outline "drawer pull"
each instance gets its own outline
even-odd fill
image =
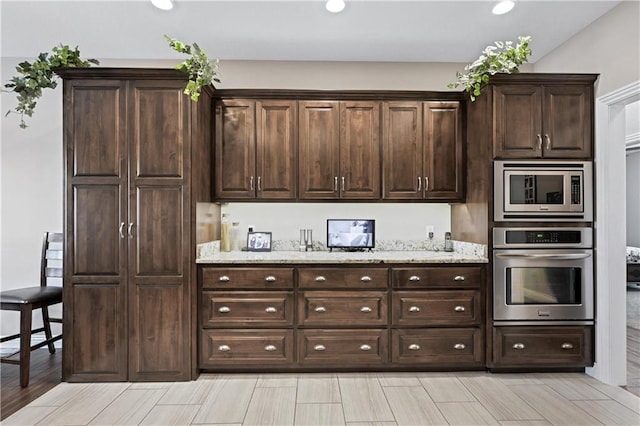
[[[409,312],[415,313],[420,312],[420,308],[417,306],[412,306],[409,308]]]
[[[275,276],[270,275],[266,277],[265,276],[265,281],[268,282],[275,282],[277,280]]]
[[[266,345],[264,348],[265,351],[272,352],[277,350],[277,347],[274,345]]]
[[[225,306],[221,306],[218,310],[218,312],[223,313],[227,313],[231,311],[231,309],[229,307]]]
[[[220,345],[218,348],[219,351],[223,352],[227,352],[231,350],[230,346],[226,345]]]
[[[361,308],[360,311],[364,313],[368,313],[372,312],[372,308],[368,307],[369,306],[365,306]]]
[[[372,278],[369,276],[362,276],[360,279],[360,281],[364,282],[368,282],[372,281]]]
[[[360,350],[365,351],[369,351],[373,348],[371,346],[367,344],[364,344],[360,346]]]
[[[316,282],[324,282],[326,281],[326,277],[322,276],[316,276],[315,279]]]
[[[314,309],[316,311],[314,312],[322,313],[326,312],[326,308],[322,306],[319,306]]]
[[[224,276],[220,276],[219,279],[220,282],[229,282],[230,280],[229,276],[223,275]]]
[[[525,345],[522,343],[516,343],[513,345],[513,349],[515,349],[520,350],[525,349]]]
[[[454,310],[456,311],[454,312],[463,312],[465,311],[465,307],[460,305],[456,306],[455,306]]]
[[[417,282],[420,281],[420,277],[414,275],[409,278],[409,281],[413,282]]]
[[[466,345],[461,343],[459,343],[454,345],[454,349],[458,350],[462,350],[466,348]]]
[[[417,351],[420,350],[420,345],[416,344],[412,344],[408,346],[408,349],[413,351]]]
[[[277,311],[278,310],[274,307],[270,307],[272,306],[265,308],[265,312],[270,313],[276,313]]]
[[[574,348],[573,344],[569,343],[563,343],[561,346],[562,349],[565,350],[569,350]]]
[[[465,279],[465,277],[461,275],[458,275],[453,278],[454,281],[464,281]]]
[[[316,345],[312,348],[316,351],[323,351],[327,348],[323,345],[319,344],[317,345]]]

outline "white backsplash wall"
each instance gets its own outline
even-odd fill
[[[231,222],[240,222],[241,231],[246,233],[248,225],[253,225],[255,231],[272,232],[272,240],[299,240],[299,229],[313,229],[313,240],[326,242],[326,220],[331,218],[336,219],[376,219],[376,240],[413,240],[427,238],[426,225],[434,226],[434,239],[444,240],[444,233],[450,230],[450,208],[449,204],[421,203],[230,203],[222,205],[221,213],[228,213]]]

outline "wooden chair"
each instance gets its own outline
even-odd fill
[[[30,352],[43,346],[47,345],[51,354],[55,353],[54,342],[62,338],[62,333],[52,337],[50,322],[62,324],[62,318],[49,318],[48,306],[62,303],[62,286],[48,285],[49,281],[55,279],[62,283],[63,239],[63,234],[46,232],[43,239],[40,280],[40,286],[30,287],[1,291],[0,295],[1,309],[6,310],[20,311],[20,333],[1,338],[0,343],[20,338],[20,350],[0,359],[2,363],[16,364],[20,366],[20,387],[27,387],[29,382]],[[32,329],[32,313],[33,309],[41,309],[43,324],[42,328]],[[45,340],[32,346],[31,341],[32,334],[45,332]],[[19,360],[10,358],[19,353]]]

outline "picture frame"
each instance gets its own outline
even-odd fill
[[[272,232],[249,232],[247,235],[247,251],[254,252],[267,252],[271,251],[272,237]]]

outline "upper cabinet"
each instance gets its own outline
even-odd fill
[[[299,145],[300,149],[299,166],[300,199],[380,199],[380,190],[379,101],[301,101],[299,119]]]
[[[383,198],[391,200],[407,200],[462,201],[464,196],[464,186],[462,118],[460,101],[433,101],[427,102],[405,101],[391,101],[383,103]]]
[[[296,101],[274,100],[223,100],[216,105],[215,194],[218,199],[252,199],[256,198],[276,200],[296,199],[297,183],[295,171],[297,162],[297,105]]]
[[[554,83],[498,84],[493,87],[494,129],[494,158],[514,159],[519,158],[573,158],[588,159],[593,157],[593,81],[581,84],[559,80]]]

